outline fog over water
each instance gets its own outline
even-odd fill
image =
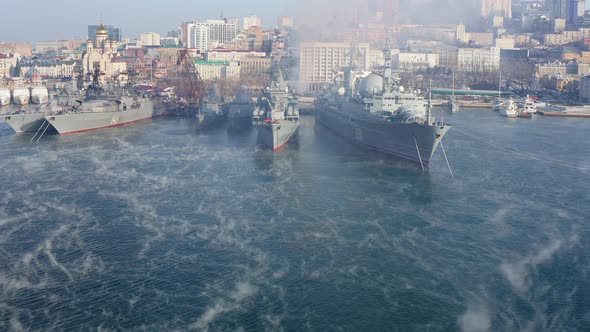
[[[439,150],[425,175],[416,165],[352,147],[316,124],[312,116],[303,118],[297,142],[278,154],[254,148],[255,133],[233,136],[222,130],[199,134],[192,120],[164,118],[80,135],[50,136],[33,145],[27,136],[15,136],[4,123],[0,128],[0,330],[231,330],[446,330],[483,331],[514,330],[590,330],[590,246],[586,240],[590,234],[590,172],[528,160],[470,139],[458,130],[475,133],[499,144],[589,168],[590,152],[585,136],[590,128],[589,121],[537,117],[532,120],[506,119],[493,112],[469,111],[444,116],[454,127],[444,141],[456,178],[451,180]]]

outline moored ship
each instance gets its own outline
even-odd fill
[[[351,82],[347,84],[349,92],[345,87],[340,87],[337,92],[324,97],[317,103],[316,113],[320,124],[355,144],[376,150],[428,166],[437,147],[451,126],[445,123],[436,121],[430,111],[430,101],[412,91],[407,92],[393,81],[391,69],[386,69],[383,75],[371,74],[363,78],[358,82]],[[348,78],[352,80],[350,73]]]
[[[10,104],[11,96],[10,91],[9,89],[4,87],[0,87],[0,105],[5,106],[6,106]]]
[[[22,87],[15,87],[12,94],[13,103],[17,105],[28,105],[30,101],[30,92],[28,88]]]
[[[249,129],[252,125],[252,121],[254,105],[253,101],[245,89],[242,88],[238,93],[234,101],[229,104],[228,117],[229,125],[227,130],[234,131],[243,131]]]
[[[31,89],[31,103],[38,104],[44,104],[49,102],[49,95],[48,90],[46,87],[42,86],[36,86]]]
[[[67,110],[62,110],[50,113],[45,115],[45,119],[56,129],[59,134],[68,134],[100,129],[110,127],[119,126],[142,120],[148,119],[161,114],[156,108],[154,103],[151,98],[144,94],[132,94],[123,89],[118,89],[111,91],[104,91],[99,82],[99,77],[100,73],[97,69],[93,74],[93,84],[88,88],[85,100],[78,100],[78,105],[74,106]]]
[[[294,135],[299,126],[299,116],[298,101],[289,93],[289,89],[284,80],[282,71],[277,67],[275,67],[272,74],[272,84],[264,90],[258,101],[255,109],[253,112],[252,124],[257,129],[258,135],[258,143],[262,146],[277,151],[284,147]]]

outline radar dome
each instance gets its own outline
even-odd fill
[[[361,80],[359,87],[359,91],[360,95],[364,98],[371,96],[377,92],[381,92],[383,88],[383,77],[379,75],[375,74],[371,74]]]
[[[346,94],[346,89],[344,87],[340,87],[337,91],[338,95],[343,96]]]

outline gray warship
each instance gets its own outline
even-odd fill
[[[119,126],[151,118],[155,116],[161,115],[162,111],[157,110],[153,101],[148,95],[135,93],[131,93],[129,90],[115,87],[105,90],[99,82],[100,71],[97,68],[92,74],[93,80],[92,84],[87,88],[85,98],[81,100],[76,100],[77,105],[64,109],[55,110],[45,114],[44,118],[48,124],[54,128],[60,134],[69,134],[100,129],[110,127]]]
[[[223,120],[224,115],[222,111],[220,106],[222,102],[221,96],[219,92],[219,89],[216,84],[213,84],[197,114],[197,117],[199,124],[200,129],[211,129],[215,127],[220,124]]]
[[[34,132],[38,130],[41,126],[45,120],[44,116],[46,111],[44,107],[36,109],[23,109],[6,113],[1,115],[0,119],[4,120],[17,134],[28,132]]]
[[[272,73],[272,81],[270,86],[263,90],[262,94],[258,99],[255,109],[253,112],[252,123],[257,130],[258,134],[258,142],[261,146],[278,151],[286,145],[298,129],[299,125],[299,116],[298,101],[289,93],[289,89],[284,80],[283,74],[279,67],[274,67]]]
[[[382,75],[373,73],[363,78],[357,77],[351,72],[347,73],[344,86],[336,81],[333,92],[319,99],[316,105],[317,118],[320,124],[353,143],[422,164],[424,167],[428,166],[437,147],[451,126],[445,123],[437,121],[431,114],[430,98],[427,100],[416,92],[410,91],[406,92],[403,87],[397,84],[393,79],[391,69],[387,68]]]
[[[242,87],[233,102],[229,104],[228,115],[229,124],[228,129],[230,131],[244,131],[251,128],[252,124],[252,120],[254,107],[254,103],[252,99],[246,89]]]

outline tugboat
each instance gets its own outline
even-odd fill
[[[264,90],[259,98],[253,114],[252,124],[257,129],[258,135],[258,141],[261,146],[277,151],[284,147],[296,132],[300,124],[299,117],[298,100],[290,94],[289,89],[284,80],[283,74],[279,67],[274,67],[272,73],[272,84]]]
[[[509,118],[514,118],[518,117],[518,108],[516,104],[512,98],[511,98],[506,101],[500,106],[499,111],[500,114]]]

